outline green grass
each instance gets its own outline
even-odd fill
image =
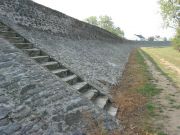
[[[148,84],[145,84],[142,88],[138,89],[139,92],[147,97],[151,98],[152,97],[160,93],[160,90],[155,87],[156,86],[150,83],[146,83]]]
[[[147,111],[147,115],[145,119],[146,122],[149,123],[153,122],[154,121],[150,121],[157,116],[157,114],[156,112],[159,107],[154,103],[153,98],[155,96],[159,94],[161,90],[156,87],[150,80],[154,79],[153,78],[152,75],[148,70],[148,66],[145,62],[144,58],[143,57],[140,53],[140,52],[141,51],[144,53],[142,50],[140,50],[139,51],[139,52],[136,57],[138,62],[141,66],[142,72],[144,76],[144,78],[146,81],[146,82],[141,88],[137,89],[138,93],[139,93],[145,96],[148,100],[145,106],[145,107]],[[166,135],[163,131],[162,133],[160,128],[159,130],[157,126],[156,129],[154,126],[150,127],[152,126],[144,125],[146,130],[150,132],[150,133],[154,133],[158,135]],[[163,112],[163,109],[161,109],[161,112]],[[145,55],[146,57],[146,54]]]
[[[137,89],[137,91],[150,99],[154,96],[160,93],[160,89],[157,89],[155,85],[150,82],[149,80],[152,80],[153,78],[151,74],[149,73],[147,64],[146,64],[144,59],[143,56],[142,57],[140,53],[141,52],[137,53],[137,57],[136,55],[138,63],[141,65],[142,73],[143,71],[144,78],[146,81],[146,82],[141,88]]]
[[[178,129],[180,129],[180,126],[177,126]]]
[[[151,74],[149,73],[147,64],[146,64],[144,59],[142,55],[140,54],[140,50],[138,50],[138,52],[136,56],[136,58],[137,62],[141,65],[140,69],[141,67],[141,71],[143,75],[146,82],[149,83],[149,80],[152,80],[153,78]],[[145,85],[144,87],[146,87]]]
[[[170,80],[174,82],[176,86],[180,87],[180,75],[175,71],[170,68],[168,68],[166,64],[165,64],[159,59],[162,59],[170,63],[177,68],[179,68],[180,70],[180,53],[174,49],[172,48],[174,47],[159,47],[161,48],[153,47],[148,47],[146,48],[142,48],[143,52],[145,52],[145,53],[150,59],[150,60],[154,62],[158,68],[159,69],[161,70],[163,74],[167,76],[169,79]]]
[[[143,50],[147,53],[152,55],[150,56],[157,57],[154,55],[157,55],[166,60],[170,62],[176,66],[180,68],[180,53],[177,51],[172,47],[159,47],[161,48],[153,47],[149,47],[147,48],[143,48]]]
[[[161,131],[161,132],[158,133],[158,135],[167,135],[167,134]]]
[[[150,115],[154,115],[155,113],[154,114],[155,110],[155,107],[156,109],[155,104],[149,102],[149,103],[146,104],[146,109],[147,107],[148,112]]]
[[[180,109],[180,105],[173,105],[172,108],[179,109]]]

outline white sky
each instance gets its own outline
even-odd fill
[[[172,29],[164,29],[162,28],[163,22],[160,15],[159,10],[158,0],[32,0],[34,1],[41,4],[51,8],[59,11],[80,20],[84,20],[86,18],[90,16],[94,16],[107,15],[112,17],[112,19],[116,26],[119,26],[125,33],[125,37],[126,37],[133,40],[134,34],[141,34],[147,38],[147,37],[152,36],[159,35],[162,37],[167,37],[169,38],[173,36],[174,32]]]

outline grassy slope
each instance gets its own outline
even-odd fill
[[[156,64],[170,79],[179,87],[180,87],[180,76],[175,69],[172,68],[167,65],[167,63],[170,64],[177,69],[179,69],[180,71],[180,53],[176,50],[171,47],[164,47],[162,48],[142,48],[142,50],[148,54],[153,60]]]

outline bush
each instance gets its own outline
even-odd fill
[[[178,50],[180,53],[180,26],[177,30],[176,35],[172,41],[174,48]]]

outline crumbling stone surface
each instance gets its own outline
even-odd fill
[[[106,31],[91,25],[82,22],[77,20],[58,12],[37,4],[29,0],[0,0],[0,20],[6,24],[11,27],[38,47],[52,56],[85,80],[90,83],[97,87],[104,92],[108,93],[111,86],[117,83],[117,81],[121,76],[129,55],[132,49],[143,46],[162,45],[168,45],[169,43],[160,42],[156,43],[148,42],[138,42],[125,41],[124,39],[116,37],[116,36]]]
[[[47,134],[53,135],[57,134],[70,135],[74,134],[78,132],[84,132],[85,128],[88,128],[88,123],[84,117],[84,113],[90,113],[96,120],[102,115],[106,129],[111,130],[121,128],[118,121],[114,118],[107,114],[106,114],[92,104],[91,102],[80,96],[80,94],[73,89],[67,84],[62,81],[57,77],[42,67],[8,42],[5,40],[0,38],[0,104],[0,135],[12,135],[28,134],[49,135]]]

